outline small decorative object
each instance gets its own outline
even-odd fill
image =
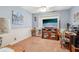
[[[16,26],[19,25],[17,26],[22,25],[24,24],[23,15],[22,16],[21,12],[17,12],[12,10],[12,24]]]
[[[67,25],[67,30],[69,31],[70,24],[68,22]]]

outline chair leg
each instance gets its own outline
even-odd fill
[[[62,42],[60,41],[61,49],[62,47]]]
[[[65,47],[63,45],[63,41],[60,41],[61,47],[61,48]]]

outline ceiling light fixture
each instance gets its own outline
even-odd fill
[[[46,6],[43,6],[39,8],[39,11],[42,12],[46,12],[47,10]]]

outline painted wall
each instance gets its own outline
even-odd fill
[[[66,24],[70,22],[70,10],[64,10],[55,12],[44,13],[34,14],[33,17],[37,17],[38,23],[35,25],[38,25],[37,28],[42,28],[42,19],[45,18],[46,18],[59,17],[60,25],[61,30],[66,29]]]
[[[9,21],[10,19],[11,31],[10,29],[9,33],[4,34],[0,35],[1,36],[3,37],[3,43],[2,43],[4,47],[6,45],[15,43],[22,40],[31,36],[32,22],[32,14],[28,12],[20,7],[16,6],[17,7],[13,6],[12,7],[8,6],[3,6],[5,7],[0,7],[0,17],[8,18]],[[21,12],[23,14],[24,18],[24,24],[22,25],[25,25],[18,28],[15,28],[14,25],[13,26],[11,22],[12,18],[12,10]],[[16,41],[15,39],[16,37]]]
[[[73,6],[70,12],[71,22],[72,25],[79,25],[79,20],[77,20],[75,21],[74,17],[74,13],[75,13],[79,12],[79,6]]]
[[[67,23],[70,23],[70,10],[64,10],[66,11],[61,11],[60,14],[60,26],[62,30],[63,30],[67,28]]]

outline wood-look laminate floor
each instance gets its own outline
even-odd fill
[[[43,39],[39,37],[33,37],[26,39],[11,46],[8,46],[13,49],[17,52],[23,51],[26,52],[68,52],[68,50],[64,48],[61,48],[60,43],[60,41],[53,40]]]

